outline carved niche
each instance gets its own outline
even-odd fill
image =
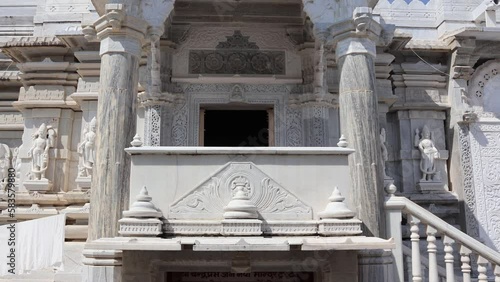
[[[243,36],[240,30],[236,30],[232,36],[226,36],[227,40],[224,42],[219,42],[214,50],[191,50],[189,53],[189,74],[248,74],[271,75],[283,75],[286,73],[285,68],[285,51],[268,51],[260,50],[256,43],[249,41],[249,36]]]
[[[249,200],[255,205],[259,214],[259,218],[270,219],[289,219],[308,220],[312,219],[312,209],[286,189],[281,186],[274,180],[263,172],[254,164],[250,162],[231,162],[226,165],[220,170],[206,180],[193,190],[176,201],[171,205],[169,219],[223,219],[224,207],[228,205],[232,198],[234,193],[235,182],[244,178],[247,184],[245,191],[248,196]]]

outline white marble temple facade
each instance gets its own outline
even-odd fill
[[[68,240],[114,238],[122,226],[131,234],[140,234],[140,227],[160,228],[163,236],[248,234],[312,236],[330,226],[317,215],[325,208],[334,186],[338,186],[347,206],[357,215],[344,224],[345,230],[335,234],[354,235],[362,225],[364,235],[385,238],[384,187],[393,182],[398,188],[396,194],[409,198],[492,248],[500,249],[498,171],[500,135],[500,56],[498,23],[500,16],[498,0],[370,0],[260,1],[253,4],[245,1],[142,0],[72,0],[20,1],[5,0],[0,5],[0,165],[0,223],[8,222],[5,169],[15,168],[18,212],[17,220],[26,220],[63,212],[68,214]],[[204,110],[267,110],[266,133],[279,152],[238,152],[236,148],[209,153],[183,151],[204,145]],[[201,200],[195,196],[217,179],[229,180],[236,170],[246,176],[263,198],[248,196],[262,214],[245,223],[222,221],[225,207],[234,195],[229,190],[203,201],[217,202],[207,211],[194,211]],[[371,273],[381,281],[390,281],[383,265],[387,254],[378,250],[355,255],[354,247],[345,252],[351,263],[343,272],[336,272],[337,255],[321,265],[331,273],[313,281],[368,281]],[[109,248],[108,241],[88,250],[105,250],[105,254],[88,252],[84,281],[94,281],[105,274],[107,282],[144,275],[139,268],[129,267],[135,261],[118,249]],[[34,157],[29,152],[36,144],[36,135],[43,123],[51,129],[44,138],[54,138],[45,155],[46,170],[43,182],[30,177]],[[163,213],[155,218],[127,217],[128,227],[117,224],[123,212],[129,210],[143,186],[147,187],[153,205]],[[435,172],[423,182],[422,153],[417,146],[426,127],[437,153],[432,159]],[[96,154],[92,170],[81,171],[85,162],[80,148],[95,117],[96,121]],[[214,259],[220,272],[245,271],[246,264],[255,260],[256,269],[264,269],[261,255],[252,258]],[[173,264],[171,257],[160,252],[147,255],[134,245],[139,256],[167,261],[163,264],[143,264],[163,273],[186,266]],[[297,204],[287,212],[269,212],[272,198],[268,190]],[[353,152],[348,158],[331,152],[345,150],[336,146],[343,134]],[[136,134],[144,146],[125,151]],[[381,128],[386,132],[384,153],[379,149]],[[163,279],[159,273],[147,273],[150,282]],[[183,254],[186,262],[207,260]],[[276,252],[276,265],[282,265],[282,255]],[[294,152],[311,149],[312,154]],[[170,241],[165,243],[165,250],[172,246]],[[305,259],[299,252],[297,262]],[[117,261],[109,264],[108,256]]]

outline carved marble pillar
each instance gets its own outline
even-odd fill
[[[376,54],[375,44],[374,40],[380,32],[380,25],[371,20],[371,9],[364,7],[355,9],[353,22],[356,30],[346,30],[339,24],[339,30],[334,26],[334,39],[336,43],[336,51],[337,61],[340,68],[339,100],[341,121],[341,132],[346,136],[349,146],[357,151],[349,156],[349,161],[352,185],[351,202],[365,226],[364,232],[368,235],[383,237],[385,228],[384,218],[382,214],[383,196],[383,187],[381,155],[379,135],[378,113],[374,61]]]
[[[141,55],[141,50],[147,28],[147,22],[126,14],[124,4],[106,4],[106,13],[94,23],[96,34],[101,42],[101,63],[99,97],[98,101],[97,122],[96,156],[92,179],[91,208],[89,222],[89,241],[104,237],[115,237],[118,233],[118,221],[122,216],[122,211],[128,206],[129,196],[129,183],[130,159],[124,149],[129,146],[136,132],[136,97],[137,93],[139,60]]]

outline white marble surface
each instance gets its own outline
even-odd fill
[[[138,194],[141,187],[146,186],[154,204],[161,210],[166,218],[170,217],[171,206],[185,197],[204,187],[211,187],[208,181],[212,179],[231,180],[231,176],[242,175],[252,180],[251,184],[258,188],[266,177],[272,180],[273,185],[281,187],[293,195],[307,206],[312,208],[314,218],[318,218],[317,213],[323,210],[327,204],[334,186],[338,186],[342,194],[348,199],[351,195],[351,187],[347,162],[347,156],[353,150],[338,148],[252,148],[247,149],[237,148],[195,148],[148,147],[144,148],[130,148],[126,150],[132,154],[132,163],[130,181],[130,195]],[[213,208],[218,211],[211,218],[222,218],[222,209]],[[238,167],[228,171],[229,175],[223,170],[229,165],[234,165]],[[196,215],[183,215],[196,220]],[[222,192],[228,184],[221,183]],[[251,171],[253,167],[260,172],[255,174]],[[205,200],[203,194],[195,200]],[[206,188],[210,191],[216,188]],[[287,213],[285,208],[282,213]]]

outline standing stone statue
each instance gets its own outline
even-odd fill
[[[20,157],[19,156],[19,151],[21,150],[22,146],[22,145],[14,149],[13,152],[12,162],[12,166],[15,170],[15,183],[19,183],[21,175],[21,168],[22,162]]]
[[[421,136],[419,130],[417,127],[414,142],[415,147],[418,147],[421,153],[420,169],[422,173],[422,177],[420,181],[436,181],[439,179],[435,179],[436,171],[435,159],[440,158],[439,150],[435,147],[435,143],[432,139],[432,135],[426,124],[423,128]]]
[[[382,162],[382,166],[384,175],[384,179],[388,179],[389,178],[386,172],[386,163],[388,159],[388,151],[386,145],[386,133],[385,128],[381,128],[380,136],[380,140],[382,155],[383,160]]]
[[[45,123],[42,123],[37,133],[33,135],[34,140],[32,146],[28,152],[28,157],[31,158],[31,166],[30,179],[39,180],[45,179],[45,173],[47,169],[48,165],[49,157],[48,152],[49,148],[54,147],[55,135],[55,130],[51,128],[47,127]]]
[[[11,162],[10,160],[11,156],[9,147],[5,144],[0,144],[0,189],[2,192],[5,188],[8,182],[8,170],[11,166]]]
[[[84,130],[83,140],[78,147],[78,152],[82,158],[82,166],[80,167],[79,176],[82,177],[89,177],[92,175],[92,171],[93,165],[95,161],[95,150],[96,128],[96,118],[94,117],[91,121],[89,126]]]

